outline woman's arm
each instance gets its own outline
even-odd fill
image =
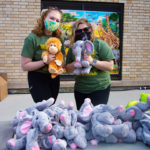
[[[96,64],[94,66],[95,68],[106,71],[112,71],[113,70],[114,62],[113,60],[107,61],[101,61],[97,60]],[[91,65],[92,64],[94,59],[90,56],[85,53],[84,56],[84,60],[88,61]]]
[[[112,71],[113,70],[114,62],[113,60],[107,61],[101,61],[97,60],[96,64],[94,66],[95,68],[106,71]]]
[[[46,65],[44,63],[43,60],[41,60],[33,62],[32,59],[22,56],[21,57],[21,66],[24,72],[25,71],[33,71],[38,69]]]

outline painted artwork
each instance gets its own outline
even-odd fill
[[[111,47],[113,52],[115,56],[115,63],[113,71],[112,70],[111,74],[119,74],[120,66],[120,58],[119,39],[119,17],[118,13],[114,12],[108,12],[92,11],[70,10],[62,10],[63,14],[62,24],[61,27],[65,41],[65,50],[67,55],[69,43],[69,35],[71,35],[71,27],[74,22],[81,18],[85,18],[88,19],[91,24],[92,24],[94,31],[96,37],[107,42],[110,47]]]

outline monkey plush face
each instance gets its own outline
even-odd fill
[[[49,50],[50,53],[52,54],[56,54],[58,51],[57,44],[55,43],[50,43]]]
[[[50,38],[46,43],[47,51],[48,49],[49,53],[54,54],[58,53],[61,49],[61,45],[62,45],[59,39],[55,38]]]

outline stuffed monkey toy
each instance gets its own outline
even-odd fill
[[[50,62],[48,65],[48,69],[51,74],[51,77],[54,78],[59,74],[63,73],[64,71],[64,69],[62,67],[63,58],[63,54],[61,52],[61,48],[62,44],[60,40],[58,38],[52,37],[48,39],[46,43],[46,52],[45,50],[42,54],[42,58],[44,63],[47,63],[49,59],[49,55],[52,54],[54,54],[56,56],[55,60],[51,61]]]

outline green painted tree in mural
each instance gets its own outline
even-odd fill
[[[112,13],[109,17],[109,19],[113,21],[114,22],[119,22],[119,15],[116,13]]]
[[[119,37],[119,15],[116,13],[112,13],[109,17],[111,28],[111,29],[116,36]]]
[[[69,13],[63,13],[62,21],[65,22],[75,22],[78,18],[74,16]]]

